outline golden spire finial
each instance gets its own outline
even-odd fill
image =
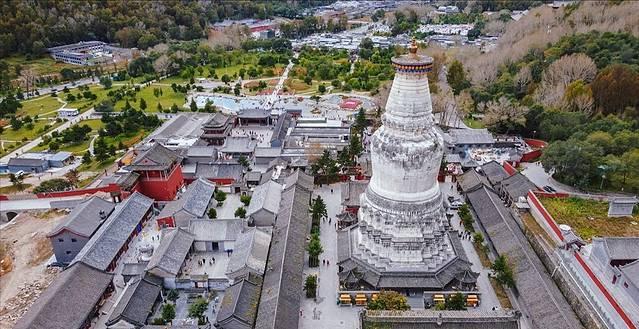
[[[411,44],[409,48],[409,52],[412,54],[416,54],[417,52],[418,47],[415,38],[413,38]]]

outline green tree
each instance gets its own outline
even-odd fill
[[[82,160],[82,164],[89,165],[92,161],[91,153],[88,151],[86,151],[83,155]]]
[[[313,201],[312,204],[311,213],[312,217],[312,221],[315,225],[319,225],[320,221],[324,218],[328,217],[326,204],[325,203],[319,194]]]
[[[458,292],[449,297],[448,301],[446,303],[446,309],[451,310],[465,310],[466,308],[464,297],[461,293],[462,292]]]
[[[500,255],[500,256],[496,258],[491,267],[495,274],[495,278],[499,283],[507,286],[513,288],[515,284],[514,276],[507,259],[504,255]]]
[[[94,145],[94,154],[96,158],[99,162],[102,162],[109,158],[109,148],[104,138],[98,137]]]
[[[306,277],[306,278],[304,286],[304,290],[306,291],[306,297],[309,298],[314,298],[316,297],[317,283],[317,276],[315,275],[310,275]]]
[[[251,199],[252,198],[248,195],[241,195],[240,197],[240,201],[247,207],[249,206]]]
[[[312,77],[311,76],[308,76],[304,77],[303,81],[308,85],[311,85],[312,81]]]
[[[245,217],[246,219],[246,209],[244,207],[240,207],[236,209],[235,214],[234,212],[235,217],[244,219]]]
[[[12,173],[10,174],[9,175],[9,179],[12,185],[15,189],[19,191],[23,191],[25,188],[25,186],[23,182],[24,180],[24,175],[19,175],[19,176]]]
[[[467,78],[463,65],[460,61],[456,60],[451,63],[448,69],[447,76],[446,74],[448,84],[451,86],[455,95],[459,95],[461,91],[469,87],[470,87],[470,83]]]
[[[140,109],[144,111],[145,109],[146,111],[147,105],[147,104],[144,98],[140,98],[140,102],[139,105]]]
[[[188,313],[189,317],[196,318],[200,321],[204,320],[203,319],[203,316],[206,311],[208,308],[208,302],[206,299],[202,298],[197,298],[194,303],[189,306],[189,308]]]
[[[108,76],[104,76],[100,78],[100,83],[104,88],[105,89],[110,89],[112,86],[112,81],[110,77]]]
[[[407,297],[395,291],[387,290],[382,290],[379,294],[376,300],[372,300],[367,304],[367,309],[372,310],[400,310],[398,311],[410,310],[410,305],[408,304]]]
[[[50,192],[65,191],[70,189],[74,186],[65,179],[61,178],[55,178],[43,182],[37,187],[32,191],[35,193],[43,193]]]
[[[249,160],[243,155],[241,155],[238,159],[238,163],[247,169],[249,168],[250,164]]]
[[[226,196],[227,197],[225,192],[220,190],[217,190],[214,194],[214,199],[220,203],[222,203],[226,200]]]
[[[323,248],[318,233],[313,233],[309,242],[306,248],[309,254],[309,267],[315,267],[319,266],[319,255],[323,252]]]
[[[352,157],[353,161],[363,152],[363,148],[362,143],[358,134],[351,134],[351,137],[349,145],[350,156]]]
[[[165,323],[170,323],[175,317],[176,313],[175,309],[175,305],[168,303],[166,303],[162,305],[161,317],[162,319]]]
[[[228,84],[231,80],[230,76],[226,74],[225,74],[221,77],[221,81],[225,83],[226,84]]]
[[[211,219],[216,219],[217,217],[217,212],[215,208],[210,208],[208,211],[208,217]]]
[[[540,160],[544,169],[548,172],[554,171],[553,177],[567,184],[580,187],[586,187],[598,178],[598,168],[603,162],[603,150],[598,146],[585,141],[571,139],[567,141],[557,141],[549,144],[545,149]]]
[[[198,110],[197,104],[196,103],[194,99],[195,98],[192,98],[190,104],[190,110],[193,112],[197,112]]]
[[[171,289],[167,294],[167,299],[170,301],[175,302],[179,297],[179,292],[176,290],[178,289]]]
[[[367,126],[367,121],[365,112],[363,108],[360,108],[358,112],[355,117],[354,126],[354,127],[360,135],[361,135],[366,128]]]
[[[319,93],[324,94],[326,91],[326,86],[324,84],[320,84],[318,87],[318,92],[321,92]]]

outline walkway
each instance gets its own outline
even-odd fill
[[[327,205],[327,211],[332,223],[321,222],[321,239],[324,252],[320,255],[320,259],[329,260],[330,266],[321,265],[315,268],[308,268],[307,255],[304,272],[305,277],[311,274],[318,275],[319,283],[317,301],[303,297],[301,302],[302,314],[299,320],[299,329],[323,329],[358,328],[358,319],[357,315],[361,308],[357,307],[345,307],[337,305],[337,293],[339,285],[337,270],[337,234],[335,228],[336,215],[341,212],[341,184],[334,184],[315,189],[314,198],[319,194]]]
[[[290,69],[294,66],[293,62],[289,60],[289,64],[286,67],[283,73],[273,91],[271,95],[266,98],[264,104],[264,110],[270,110],[273,106],[278,97],[279,92],[282,90],[284,83],[287,79]],[[293,58],[296,58],[300,55],[297,52],[293,54]]]

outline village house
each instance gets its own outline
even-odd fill
[[[93,196],[77,205],[62,222],[47,235],[51,243],[56,258],[56,262],[62,265],[66,265],[71,262],[90,239],[94,233],[113,211],[115,204],[95,196]]]
[[[226,289],[221,304],[216,320],[216,328],[227,329],[250,329],[254,328],[257,311],[257,306],[260,298],[260,294],[262,283],[261,277],[253,275],[251,275],[238,281]]]
[[[106,323],[107,329],[125,329],[140,328],[144,326],[152,313],[155,305],[160,299],[161,286],[153,282],[151,278],[136,277],[129,281],[127,283],[120,295],[117,299],[110,315]]]
[[[271,240],[271,234],[260,229],[256,228],[250,228],[239,234],[234,244],[234,249],[226,269],[226,276],[233,282],[246,277],[251,273],[261,276],[264,274],[268,252]]]

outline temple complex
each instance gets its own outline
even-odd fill
[[[427,74],[432,69],[432,57],[417,55],[417,48],[414,43],[409,54],[393,58],[392,62],[396,72],[380,128],[375,132],[371,139],[372,178],[364,193],[360,195],[359,222],[339,232],[338,246],[341,286],[346,289],[403,289],[410,292],[451,288],[469,284],[468,277],[476,279],[476,273],[470,272],[470,264],[465,255],[456,232],[450,231],[437,178],[444,149],[443,137],[436,129],[433,116]]]

